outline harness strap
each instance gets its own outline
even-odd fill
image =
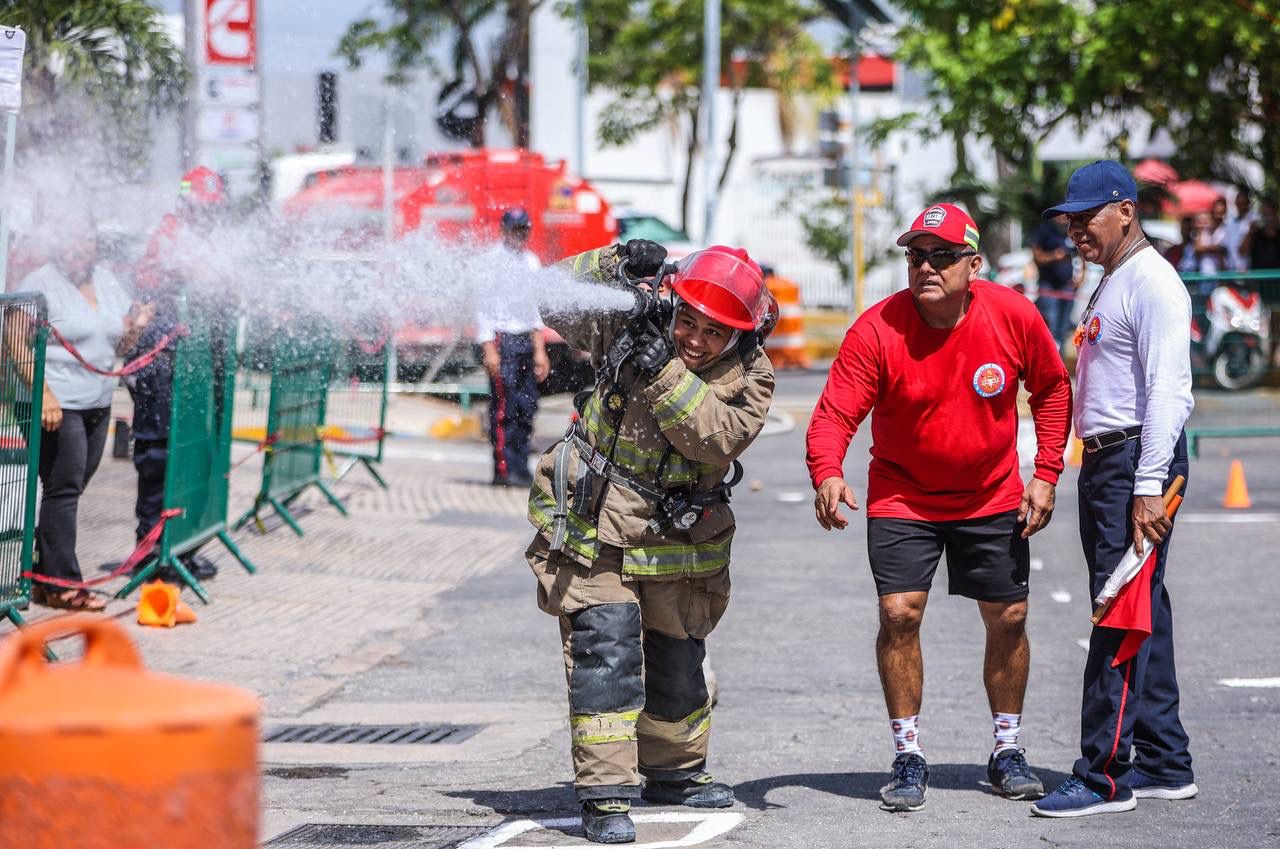
[[[554,462],[553,477],[553,494],[555,499],[550,550],[558,552],[563,549],[567,532],[568,515],[567,488],[569,453],[569,442],[566,440],[561,443],[557,450]]]

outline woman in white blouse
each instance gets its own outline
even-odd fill
[[[35,573],[73,582],[84,580],[76,555],[78,500],[101,461],[108,429],[115,379],[92,372],[51,336],[47,348],[41,421],[42,431],[38,472],[43,486],[36,535]],[[136,307],[113,273],[100,263],[96,227],[90,218],[58,222],[63,235],[54,259],[27,276],[17,287],[18,291],[43,293],[48,303],[48,321],[92,366],[105,371],[111,370],[117,357],[130,349],[154,312],[154,307]],[[35,582],[31,599],[37,603],[61,609],[101,611],[106,603],[83,589],[71,589]],[[9,336],[11,345],[22,337],[21,333]]]

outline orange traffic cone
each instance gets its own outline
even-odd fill
[[[1251,502],[1248,492],[1242,462],[1237,459],[1232,461],[1222,507],[1228,509],[1246,509],[1251,507]]]
[[[198,621],[193,610],[179,599],[179,587],[158,580],[145,584],[141,589],[137,608],[139,624],[154,627],[173,627],[177,624],[189,624]]]
[[[1072,467],[1081,467],[1083,459],[1083,441],[1075,435],[1071,435],[1069,442],[1069,447],[1067,459],[1067,464]]]

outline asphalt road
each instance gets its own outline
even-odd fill
[[[1246,847],[1280,845],[1280,802],[1270,781],[1280,764],[1280,688],[1229,686],[1223,680],[1280,678],[1280,582],[1274,577],[1280,533],[1280,440],[1209,441],[1191,468],[1189,488],[1175,535],[1167,579],[1174,603],[1184,721],[1190,733],[1201,796],[1186,802],[1143,801],[1135,812],[1073,820],[1032,819],[1026,803],[997,799],[984,785],[992,726],[981,683],[982,628],[973,602],[946,595],[944,570],[939,575],[923,628],[926,677],[921,739],[933,773],[928,805],[918,814],[891,814],[879,810],[876,797],[894,753],[873,657],[876,611],[860,514],[845,532],[823,532],[814,522],[803,456],[803,428],[825,375],[783,374],[774,408],[795,418],[793,430],[760,439],[744,458],[749,482],[734,497],[739,526],[734,548],[732,603],[708,643],[721,686],[709,767],[736,788],[740,823],[704,846],[745,847]],[[369,766],[356,754],[325,772],[292,769],[266,758],[267,837],[299,822],[398,822],[486,825],[575,815],[566,727],[544,718],[566,710],[556,622],[535,609],[533,580],[517,549],[501,567],[446,594],[404,642],[405,650],[350,680],[327,705],[466,705],[465,711],[503,718],[506,742],[483,757]],[[1078,751],[1080,682],[1089,627],[1088,590],[1075,517],[1075,470],[1069,469],[1059,486],[1059,508],[1050,527],[1032,540],[1031,673],[1022,740],[1032,764],[1051,787],[1065,778]],[[1280,424],[1280,395],[1202,395],[1193,424]],[[1232,458],[1243,460],[1254,505],[1249,511],[1224,511],[1220,504]],[[845,474],[860,496],[865,493],[867,437],[860,434],[849,454]],[[489,845],[578,845],[571,826],[541,834]],[[482,457],[459,451],[438,473],[483,475]],[[668,835],[673,825],[641,824],[641,842]]]

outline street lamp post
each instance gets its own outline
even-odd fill
[[[851,289],[854,315],[861,315],[864,305],[863,289],[864,285],[863,215],[859,184],[860,157],[858,137],[859,118],[858,113],[860,88],[859,67],[861,55],[859,37],[863,22],[858,14],[856,2],[850,2],[850,70],[849,102],[850,106],[849,176],[850,212]]]
[[[709,242],[712,237],[712,230],[715,213],[717,188],[714,167],[716,120],[716,98],[719,87],[721,42],[720,38],[721,0],[706,0],[704,7],[704,65],[702,87],[702,96],[704,115],[703,158],[704,182],[704,215],[703,242]]]

